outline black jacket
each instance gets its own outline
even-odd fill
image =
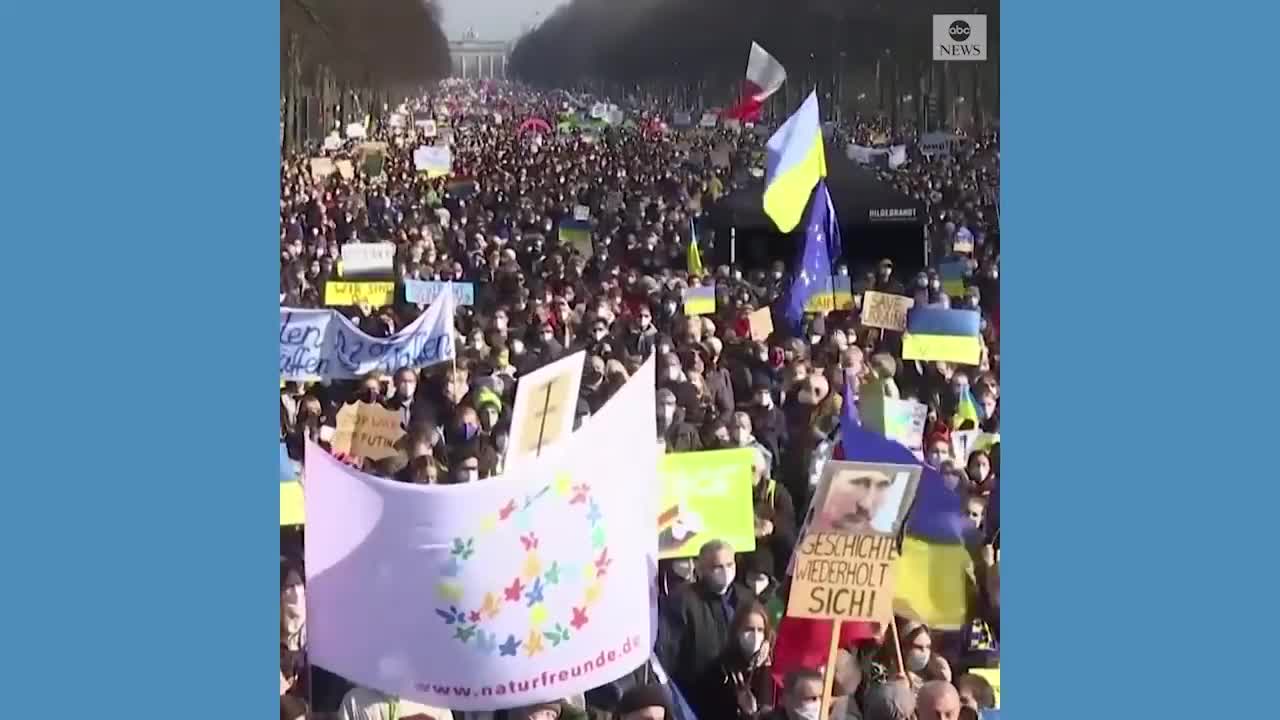
[[[684,586],[667,598],[667,602],[662,606],[657,651],[659,659],[680,688],[689,690],[688,700],[694,713],[700,718],[714,718],[701,706],[707,699],[694,693],[694,688],[711,687],[720,677],[720,657],[732,641],[730,634],[732,614],[752,601],[753,596],[750,590],[737,583],[732,583],[723,600],[728,600],[730,607],[727,613],[721,608],[722,597],[714,595],[702,583]]]

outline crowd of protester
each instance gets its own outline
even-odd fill
[[[977,367],[902,360],[899,334],[861,326],[857,310],[811,315],[799,337],[780,329],[764,340],[750,338],[748,314],[776,304],[791,280],[785,268],[706,267],[716,283],[716,311],[692,317],[682,311],[682,289],[706,279],[690,273],[688,247],[706,209],[751,176],[737,165],[759,150],[763,139],[749,132],[672,128],[671,118],[644,117],[642,108],[629,108],[627,125],[537,134],[519,129],[525,119],[539,116],[554,126],[572,99],[509,85],[453,83],[413,106],[403,131],[376,117],[370,136],[388,143],[382,177],[312,177],[309,158],[323,154],[317,147],[283,159],[281,170],[281,305],[320,308],[326,281],[336,278],[343,244],[376,241],[396,243],[395,278],[474,282],[475,303],[456,308],[457,362],[346,381],[281,383],[281,438],[293,460],[301,461],[305,440],[321,442],[345,403],[375,402],[400,412],[406,433],[395,456],[375,462],[346,458],[367,472],[409,483],[442,484],[481,481],[502,472],[515,385],[523,374],[570,352],[587,351],[577,418],[597,412],[648,356],[657,355],[656,436],[670,453],[734,447],[753,447],[757,550],[740,554],[723,542],[708,543],[697,557],[660,563],[661,625],[653,662],[608,686],[554,703],[482,714],[423,708],[350,683],[306,662],[303,528],[282,528],[281,718],[334,714],[343,718],[439,717],[664,719],[694,715],[702,719],[819,719],[823,667],[773,670],[772,653],[783,613],[787,567],[813,490],[815,465],[829,455],[848,382],[928,405],[922,457],[962,491],[981,539],[973,549],[981,581],[971,629],[942,632],[899,618],[893,631],[841,645],[834,671],[834,718],[969,718],[994,704],[991,685],[968,669],[998,663],[999,444],[961,459],[952,457],[951,433],[967,428],[999,433],[999,306],[998,139],[991,131],[965,140],[955,153],[930,160],[914,150],[915,131],[860,117],[835,132],[866,144],[903,142],[911,148],[908,162],[881,177],[926,205],[934,259],[948,258],[956,233],[966,228],[975,240],[963,294],[947,294],[936,267],[898,267],[891,261],[848,269],[855,294],[868,289],[913,296],[917,303],[981,310],[983,350]],[[413,166],[413,109],[432,108],[452,134],[453,170],[447,177],[429,178]],[[372,336],[387,337],[411,322],[423,309],[400,301],[384,307],[337,308]],[[559,230],[579,205],[591,209],[590,248],[562,241]],[[728,141],[740,145],[732,167],[718,168],[687,161]],[[957,420],[958,403],[970,391],[980,407],[980,420]],[[698,231],[704,257],[717,237]],[[665,673],[681,691],[677,698],[660,679]]]

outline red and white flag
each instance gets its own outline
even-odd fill
[[[737,119],[744,122],[753,122],[759,119],[764,102],[783,85],[786,79],[786,69],[759,44],[752,42],[741,101],[734,107],[724,113],[724,117]]]

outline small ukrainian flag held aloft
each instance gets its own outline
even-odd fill
[[[704,269],[700,254],[695,223],[690,219],[691,233],[691,237],[687,253],[687,269],[689,274],[693,276],[700,276],[704,274]]]
[[[799,223],[814,187],[827,172],[821,129],[819,107],[816,93],[811,93],[801,106],[770,138],[767,144],[766,184],[763,199],[764,210],[782,232],[791,232]]]
[[[924,307],[916,307],[908,312],[906,332],[903,337],[903,360],[943,361],[976,366],[980,359],[980,317],[978,311]]]
[[[716,308],[715,285],[699,285],[685,289],[683,295],[684,314],[690,316],[714,314]]]

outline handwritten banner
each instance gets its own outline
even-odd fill
[[[474,283],[437,281],[405,280],[404,285],[406,302],[413,304],[426,305],[432,303],[442,294],[447,292],[452,294],[456,305],[463,306],[474,306]]]
[[[864,293],[861,315],[861,322],[864,326],[899,331],[906,330],[907,314],[915,302],[912,298],[869,290]]]
[[[452,325],[454,306],[452,295],[443,293],[420,318],[389,338],[374,338],[364,333],[346,318],[330,310],[281,308],[280,347],[280,376],[286,380],[311,381],[331,379],[353,379],[374,371],[392,373],[400,368],[419,368],[450,360],[455,354]]]
[[[805,618],[887,622],[892,620],[894,592],[894,562],[897,558],[896,539],[888,536],[814,533],[805,536],[797,548],[793,578],[786,611],[787,616]]]
[[[393,304],[395,296],[395,282],[350,282],[328,281],[325,287],[325,304],[329,306],[352,306],[366,304],[375,307],[381,307]]]

